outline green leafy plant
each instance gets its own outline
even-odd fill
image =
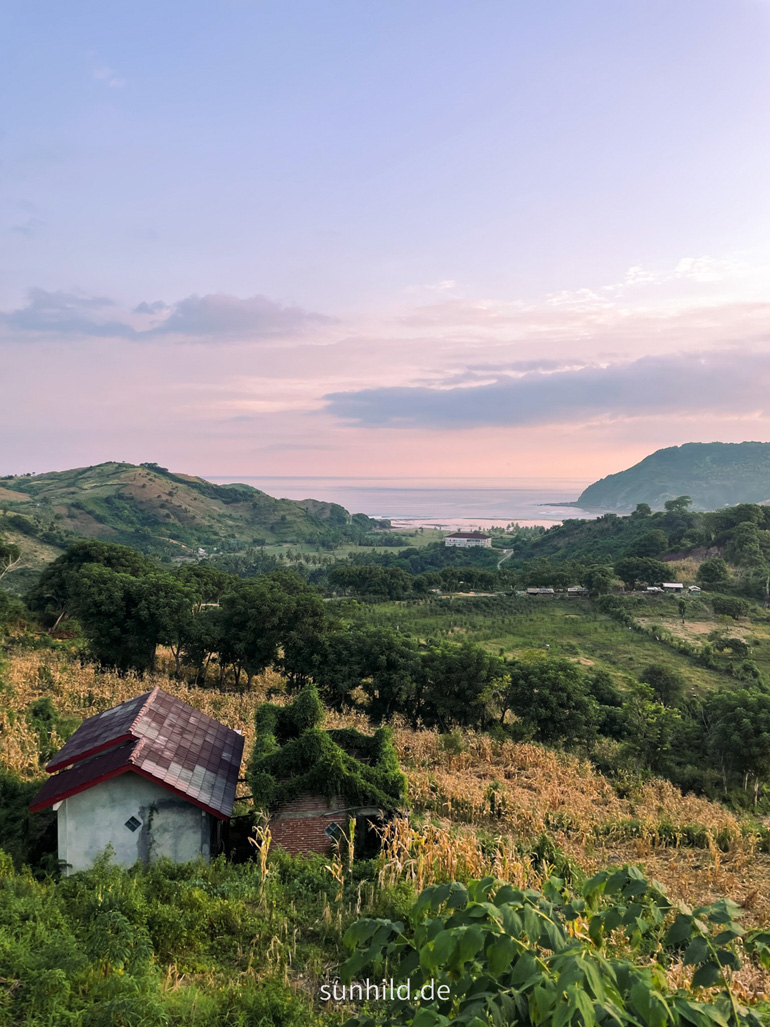
[[[742,937],[736,905],[726,900],[694,910],[671,902],[661,886],[647,881],[639,869],[633,866],[600,872],[571,894],[562,878],[550,877],[540,891],[516,888],[488,877],[465,886],[456,882],[426,888],[412,907],[408,924],[381,919],[362,919],[348,929],[344,941],[352,953],[342,967],[342,981],[349,982],[368,972],[374,977],[410,983],[409,989],[396,989],[388,1005],[349,1019],[347,1027],[374,1027],[378,1025],[428,1027],[456,1023],[471,1026],[515,1024],[525,1027],[592,1027],[602,1025],[725,1027],[758,1027],[762,1023],[753,1012],[739,1005],[730,989],[730,973],[740,965],[735,942]],[[665,965],[678,958],[695,969],[690,990],[668,986]],[[770,933],[746,939],[770,963]],[[700,989],[720,987],[718,995],[704,995]]]

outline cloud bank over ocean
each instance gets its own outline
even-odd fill
[[[493,382],[448,388],[388,387],[330,394],[326,398],[328,412],[359,425],[444,428],[560,424],[576,424],[598,418],[613,419],[655,415],[688,415],[708,409],[714,414],[743,412],[762,417],[770,416],[770,354],[730,350],[652,356],[600,366],[572,368],[536,368],[516,377],[502,376]]]

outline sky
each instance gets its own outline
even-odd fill
[[[621,470],[658,448],[694,441],[770,440],[770,0],[163,0],[6,0],[0,18],[0,474],[40,472],[112,460],[149,461],[201,476],[281,475],[555,477],[588,480]]]

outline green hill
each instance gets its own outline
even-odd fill
[[[295,501],[275,498],[246,484],[217,485],[198,477],[173,473],[157,465],[110,462],[88,467],[31,476],[11,476],[0,479],[0,536],[20,544],[29,561],[28,574],[56,557],[66,545],[78,538],[96,538],[121,543],[147,553],[166,558],[195,557],[215,551],[237,551],[248,546],[274,542],[303,542],[333,540],[368,529],[373,523],[359,514],[354,518],[340,505],[312,500]]]
[[[770,501],[770,443],[753,442],[731,443],[689,443],[656,451],[629,469],[608,476],[590,485],[576,501],[575,506],[586,510],[631,511],[640,503],[645,503],[654,509],[662,509],[665,501],[684,495],[690,496],[694,510],[713,510],[743,502],[762,503]]]

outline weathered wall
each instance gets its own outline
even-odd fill
[[[351,811],[342,799],[338,796],[329,801],[325,796],[306,794],[285,804],[270,820],[270,826],[272,841],[293,855],[302,852],[328,853],[332,847],[332,839],[324,832],[332,824],[337,824],[346,834]]]
[[[68,864],[64,869],[65,874],[89,868],[95,857],[111,844],[114,851],[114,861],[121,865],[130,866],[138,860],[147,861],[164,856],[175,862],[184,862],[200,858],[209,859],[211,827],[210,815],[138,774],[127,772],[64,800],[58,810],[58,858]],[[131,816],[141,821],[135,832],[124,826]]]

